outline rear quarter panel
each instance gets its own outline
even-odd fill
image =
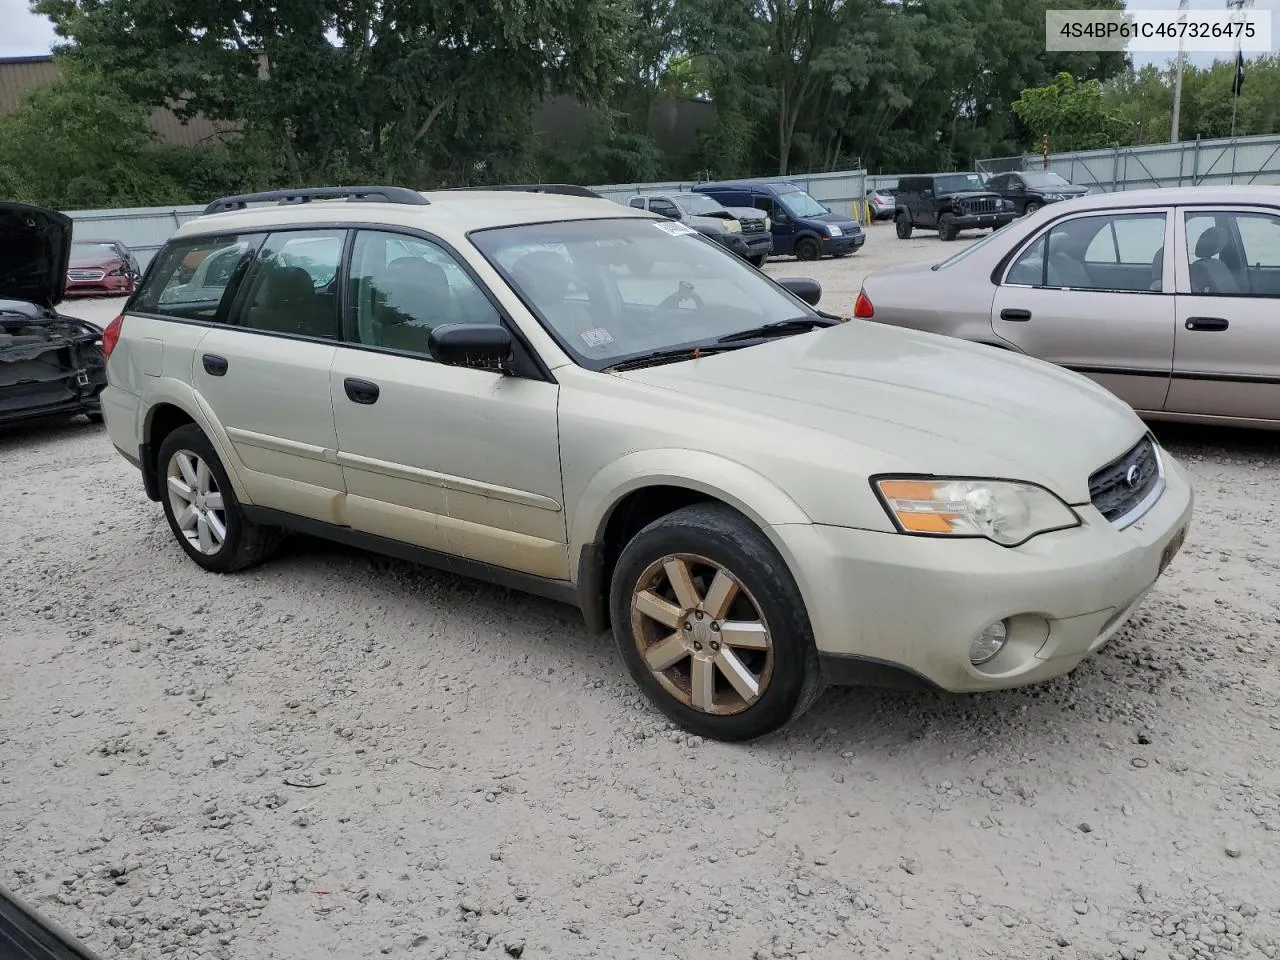
[[[976,342],[1005,345],[992,329],[991,313],[996,287],[985,273],[975,273],[959,265],[947,270],[920,269],[869,276],[864,283],[864,289],[874,308],[872,321]]]

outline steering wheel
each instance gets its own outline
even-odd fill
[[[662,301],[657,308],[661,310],[669,310],[678,308],[682,303],[691,302],[696,310],[704,307],[704,301],[696,292],[691,282],[681,281],[678,289]]]

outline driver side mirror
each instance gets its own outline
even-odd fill
[[[446,365],[500,370],[505,373],[513,355],[513,340],[511,334],[505,327],[498,324],[470,324],[457,323],[441,325],[432,329],[428,339],[428,349],[434,359]]]
[[[800,277],[777,278],[778,284],[809,305],[816,307],[821,299],[822,291],[821,284],[816,279]]]

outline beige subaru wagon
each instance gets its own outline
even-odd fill
[[[867,277],[854,311],[860,318],[991,344],[1056,363],[1085,374],[1125,400],[1145,418],[1280,429],[1280,186],[1171,188],[1086,196],[1043,208],[938,264],[923,264]]]
[[[1193,503],[1187,477],[1128,406],[1086,379],[1048,364],[933,335],[839,320],[814,309],[821,291],[811,279],[775,281],[682,224],[596,198],[532,190],[419,192],[373,186],[227,197],[181,228],[157,256],[139,290],[103,335],[109,383],[102,402],[110,437],[163,509],[178,546],[203,569],[226,573],[264,560],[285,531],[301,531],[573,602],[596,632],[610,625],[628,670],[657,706],[690,731],[728,741],[773,732],[800,714],[826,682],[902,682],[959,691],[994,690],[1062,675],[1109,641],[1143,599],[1183,542]]]

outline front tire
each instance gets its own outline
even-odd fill
[[[172,431],[161,444],[157,457],[158,487],[167,521],[178,543],[191,559],[204,569],[213,572],[232,572],[260,563],[269,557],[279,543],[280,532],[251,523],[245,516],[226,473],[210,441],[197,425],[187,424]]]
[[[803,237],[795,243],[795,253],[798,260],[805,261],[811,261],[818,260],[821,255],[821,247],[817,239],[810,237]]]
[[[911,237],[913,229],[913,224],[909,216],[905,214],[899,214],[896,218],[896,232],[899,239],[905,240]]]
[[[1024,208],[1024,215],[1029,215],[1034,213],[1040,209],[1042,205],[1038,202],[1032,201],[1026,204]]]
[[[943,213],[939,219],[938,228],[938,234],[940,239],[944,241],[952,241],[956,240],[959,234],[959,228],[952,213]]]
[[[678,510],[646,526],[623,550],[611,578],[610,601],[614,635],[630,673],[656,707],[685,730],[712,739],[735,742],[753,739],[782,729],[809,708],[822,688],[816,646],[802,598],[788,567],[765,536],[741,515],[721,504],[700,504]]]
[[[757,255],[748,258],[750,264],[758,269],[763,269],[767,261],[767,255]]]

